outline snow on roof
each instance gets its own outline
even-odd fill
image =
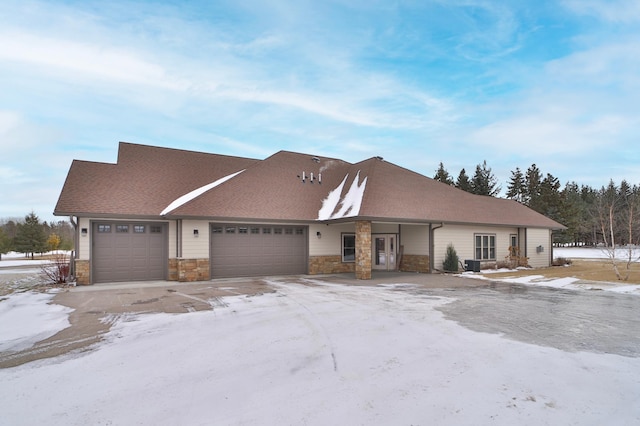
[[[341,197],[342,191],[349,175],[347,174],[339,186],[332,190],[324,200],[321,208],[318,213],[318,220],[322,220],[335,219],[347,217],[357,216],[359,213],[367,181],[367,176],[363,179],[362,183],[358,184],[359,181],[360,171],[358,171],[348,191],[342,199]],[[340,204],[341,206],[337,212],[333,213]]]
[[[213,188],[218,186],[223,183],[231,179],[247,169],[244,169],[237,172],[227,176],[221,178],[209,184],[205,185],[190,192],[178,198],[168,205],[160,214],[162,216],[174,210],[199,196]]]

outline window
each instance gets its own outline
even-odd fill
[[[238,227],[238,233],[241,234],[248,234],[248,228],[246,227]]]
[[[496,237],[492,234],[475,234],[475,260],[495,260],[496,258],[495,241]]]
[[[250,229],[250,233],[253,234],[259,234],[260,230],[260,228],[258,227],[251,227]]]
[[[98,227],[98,232],[101,233],[110,233],[111,231],[111,225],[107,224],[99,224]]]
[[[219,226],[213,226],[212,229],[212,233],[215,234],[222,234],[223,232],[223,227]]]
[[[519,251],[517,239],[517,235],[515,234],[511,234],[510,237],[510,255],[513,256],[517,256]]]
[[[263,234],[271,234],[271,228],[263,228],[262,230]]]
[[[128,233],[129,231],[129,225],[116,225],[116,233]]]
[[[355,262],[355,234],[342,234],[342,262]]]
[[[234,234],[236,230],[236,228],[234,227],[226,227],[225,232],[228,234]]]
[[[295,232],[297,236],[298,235],[304,235],[304,228],[296,228]]]
[[[285,228],[285,234],[288,235],[293,235],[293,228]]]
[[[274,228],[274,234],[282,234],[283,231],[282,228]]]
[[[145,233],[145,225],[134,225],[133,228],[133,232],[136,233]]]
[[[162,233],[162,226],[153,225],[151,226],[150,227],[150,233],[154,233],[157,234]]]

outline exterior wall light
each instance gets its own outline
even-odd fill
[[[317,238],[320,239],[321,237],[321,233],[322,232],[318,231],[316,233]]]
[[[199,231],[198,229],[194,229],[193,232],[193,236],[197,238],[198,236],[199,238]]]
[[[86,228],[82,228],[81,230],[81,234],[84,238],[85,237],[88,235],[88,229]]]

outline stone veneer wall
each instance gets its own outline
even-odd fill
[[[203,281],[210,279],[210,263],[209,259],[169,259],[169,280],[172,281],[186,282]]]
[[[367,280],[372,278],[372,273],[371,271],[372,263],[371,244],[372,246],[371,233],[371,221],[356,221],[356,256],[355,273],[357,279]]]
[[[430,260],[428,255],[413,255],[403,254],[402,258],[400,263],[399,270],[403,272],[413,272],[426,273],[430,272]]]
[[[170,258],[168,261],[168,280],[171,281],[178,281],[179,274],[178,273],[178,259],[174,258]]]
[[[91,285],[90,276],[90,260],[81,260],[75,259],[75,276],[77,285]]]
[[[334,256],[311,256],[309,259],[309,274],[312,275],[319,274],[342,273],[355,272],[355,263],[352,262],[348,263],[342,262],[342,258],[339,254]]]

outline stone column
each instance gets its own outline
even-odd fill
[[[372,264],[372,259],[371,248],[372,244],[371,237],[371,221],[356,221],[356,232],[355,241],[356,257],[355,274],[357,279],[367,280],[372,278],[371,274]]]

